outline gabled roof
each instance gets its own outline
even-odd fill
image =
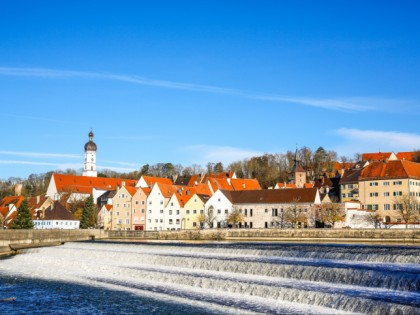
[[[16,208],[19,208],[20,204],[23,202],[24,198],[23,196],[5,196],[0,202],[0,207],[7,207],[11,204],[15,205]]]
[[[414,156],[416,152],[398,152],[396,155],[399,160],[403,160],[412,161],[413,157]]]
[[[143,175],[145,176],[142,176],[146,183],[147,183],[148,187],[152,187],[153,184],[160,183],[164,184],[171,185],[173,184],[172,180],[167,178],[161,178],[157,177],[147,176]]]
[[[47,208],[44,212],[44,217],[39,219],[42,220],[73,220],[71,221],[77,220],[73,214],[63,206],[60,202],[56,201],[54,201],[53,205]]]
[[[91,194],[94,188],[97,190],[115,190],[119,186],[121,187],[125,181],[125,186],[135,186],[137,181],[135,180],[112,178],[94,177],[82,176],[63,174],[53,174],[54,180],[58,193],[68,192],[72,193]]]
[[[391,152],[378,152],[376,153],[363,153],[362,156],[362,160],[365,161],[382,161],[390,159],[392,156],[392,155],[396,156]]]
[[[246,204],[253,203],[257,204],[266,203],[315,203],[318,192],[317,188],[301,188],[299,189],[280,189],[258,190],[230,191],[220,190],[233,204]]]
[[[184,189],[184,187],[180,186],[164,184],[165,183],[156,183],[156,184],[159,188],[160,191],[165,198],[171,198],[173,194],[180,190]]]
[[[151,188],[147,187],[143,187],[145,188],[139,188],[147,195],[145,196],[149,196],[150,192],[151,192]]]
[[[393,160],[385,163],[383,162],[373,162],[363,169],[360,175],[359,180],[361,181],[383,179],[390,179],[407,178],[420,179],[420,163],[413,162],[404,160]]]
[[[336,162],[334,166],[335,171],[340,172],[343,170],[345,170],[353,168],[355,165],[355,163],[351,162]]]
[[[109,212],[113,207],[114,206],[110,204],[106,204],[104,205],[107,211]]]
[[[340,185],[345,184],[347,184],[358,183],[359,177],[362,171],[362,169],[352,169],[350,170],[345,170],[344,173],[339,182]]]
[[[51,198],[45,195],[42,195],[37,197],[32,197],[28,198],[28,201],[30,209],[33,210],[41,208],[48,199],[50,199]]]
[[[134,195],[137,191],[136,187],[129,186],[125,186],[125,188],[130,195],[133,196],[134,196]]]
[[[235,190],[257,190],[261,189],[261,187],[257,179],[231,179],[231,185],[234,189]]]
[[[233,187],[231,186],[226,178],[215,178],[212,177],[208,178],[208,182],[209,182],[211,186],[213,191],[215,192],[220,189],[227,190],[233,190]]]
[[[197,174],[193,174],[195,175],[185,176],[179,176],[176,180],[174,184],[176,185],[187,186],[191,187],[201,182],[201,175]]]

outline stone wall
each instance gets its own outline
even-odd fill
[[[368,229],[207,229],[205,230],[160,231],[156,232],[124,231],[109,231],[109,238],[132,239],[178,240],[227,240],[258,241],[280,241],[321,242],[351,242],[363,243],[367,242],[390,243],[413,243],[420,244],[420,229],[400,230]]]
[[[102,239],[108,237],[108,231],[92,229],[86,230],[0,230],[0,247],[8,246],[11,244],[34,244],[47,243],[60,242],[75,241],[95,239]]]

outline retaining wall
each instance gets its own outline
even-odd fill
[[[26,244],[34,244],[49,243],[60,242],[77,241],[95,239],[102,239],[108,237],[108,231],[92,229],[85,230],[0,230],[0,247],[6,247],[12,244],[16,245],[17,244],[25,245]]]
[[[420,230],[416,229],[400,230],[366,229],[251,229],[210,229],[206,230],[161,231],[144,232],[140,231],[109,231],[109,238],[130,239],[144,239],[167,240],[250,240],[273,241],[332,242],[365,242],[416,243],[420,244]]]

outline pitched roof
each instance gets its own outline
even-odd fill
[[[220,190],[233,204],[264,203],[311,203],[315,202],[318,190],[315,188],[302,188],[298,189],[280,189],[258,190],[230,191]]]
[[[389,159],[392,154],[392,152],[378,152],[376,153],[363,153],[362,156],[362,160],[365,161],[381,161]]]
[[[158,184],[159,189],[164,197],[167,198],[171,198],[173,194],[179,190],[183,191],[184,187],[180,186],[164,184],[165,183],[156,183],[157,186]]]
[[[197,174],[193,174],[195,175],[185,176],[179,176],[176,180],[174,184],[176,185],[189,186],[191,187],[201,182],[201,175]]]
[[[150,192],[151,192],[151,188],[147,187],[143,187],[145,188],[141,187],[143,188],[139,188],[143,190],[142,191],[147,195],[145,196],[149,196]]]
[[[44,220],[73,220],[71,221],[77,220],[73,214],[63,206],[60,202],[56,201],[54,201],[53,205],[47,208],[44,212],[44,217],[39,219]]]
[[[112,178],[94,177],[82,176],[63,174],[53,174],[55,184],[58,192],[60,193],[65,192],[87,194],[91,194],[93,189],[94,188],[98,190],[113,190],[117,189],[117,185],[121,187],[124,181],[126,186],[135,186],[137,181],[135,180]]]
[[[405,178],[409,178],[420,179],[420,163],[413,162],[404,160],[392,160],[394,161],[382,162],[373,162],[363,169],[360,175],[359,179],[360,181],[380,179]]]
[[[297,188],[296,184],[290,183],[286,183],[280,182],[276,185],[278,188],[279,189],[293,189]]]
[[[125,188],[130,195],[133,196],[134,196],[134,195],[137,191],[136,187],[129,186],[125,186]]]
[[[156,183],[160,183],[164,184],[171,185],[173,184],[172,180],[167,178],[158,178],[160,177],[145,176],[144,174],[143,178],[146,182],[149,187],[153,187],[151,186]]]
[[[39,209],[50,197],[49,197],[45,195],[40,195],[42,196],[32,197],[28,198],[28,200],[29,206],[31,210]]]
[[[398,152],[396,155],[399,160],[405,160],[412,161],[413,157],[414,156],[416,152]]]
[[[107,211],[109,212],[113,207],[114,206],[110,204],[106,204],[104,205]]]
[[[23,202],[24,198],[23,196],[5,196],[0,202],[0,207],[7,207],[11,204],[15,205],[16,208],[18,208],[22,202]]]
[[[231,186],[226,178],[215,178],[212,177],[208,178],[208,182],[209,182],[211,186],[213,191],[215,192],[220,189],[227,190],[233,190],[233,187]]]
[[[231,179],[231,185],[234,189],[235,190],[257,190],[261,189],[261,187],[257,179]]]
[[[345,170],[343,175],[340,179],[339,184],[344,184],[357,183],[358,181],[358,179],[362,171],[362,169],[352,169],[350,170]]]
[[[355,163],[351,162],[336,162],[334,166],[335,171],[342,172],[340,171],[345,170],[353,168],[355,165]]]

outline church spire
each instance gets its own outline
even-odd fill
[[[91,129],[88,135],[89,136],[89,140],[85,145],[84,147],[85,151],[85,159],[84,163],[83,176],[97,177],[96,164],[96,156],[97,146],[95,142],[93,142],[94,133],[93,133]]]

